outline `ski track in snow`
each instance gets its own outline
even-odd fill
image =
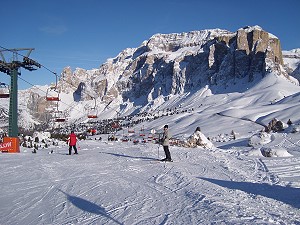
[[[269,171],[275,174],[282,180],[288,180],[288,178],[298,178],[296,179],[300,180],[300,159],[298,158],[292,160],[291,159],[275,160],[265,160],[263,161]],[[300,188],[300,184],[299,182],[297,183],[293,183],[293,185],[298,187],[299,188]]]
[[[298,157],[273,159],[248,157],[233,150],[217,150],[189,149],[171,146],[171,153],[174,160],[173,164],[154,161],[158,156],[158,149],[156,144],[144,144],[132,145],[128,143],[114,143],[108,144],[104,142],[86,141],[80,145],[79,155],[66,156],[67,149],[55,149],[54,154],[48,154],[48,150],[39,150],[37,154],[23,152],[17,155],[13,154],[1,154],[1,185],[2,191],[0,195],[0,224],[128,224],[132,225],[143,224],[299,224],[300,219],[299,204],[291,200],[292,196],[282,196],[289,193],[297,193],[299,198],[299,189],[294,188],[298,182],[285,182],[285,178],[298,176],[300,166]],[[159,154],[161,158],[164,154],[161,147]]]

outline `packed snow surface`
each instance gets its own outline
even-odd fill
[[[104,136],[101,141],[95,136],[96,140],[92,139],[78,142],[79,155],[66,155],[69,147],[64,144],[46,149],[41,149],[34,155],[26,148],[22,148],[20,154],[0,154],[1,185],[0,202],[0,224],[161,224],[299,224],[300,218],[300,174],[300,156],[296,154],[287,157],[283,154],[275,158],[266,158],[251,148],[246,147],[243,139],[229,142],[219,143],[218,147],[211,150],[207,150],[200,148],[187,148],[172,146],[170,148],[174,162],[161,162],[156,160],[164,157],[162,147],[153,143],[140,143],[135,145],[131,142],[108,142]],[[287,140],[284,134],[278,134],[275,140],[287,142],[280,147],[286,152],[287,146],[290,151],[299,151],[298,134],[291,136]],[[52,149],[53,153],[49,154]]]

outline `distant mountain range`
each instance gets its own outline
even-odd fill
[[[113,118],[119,116],[131,115],[141,112],[160,109],[167,106],[166,102],[172,102],[171,106],[176,106],[175,101],[176,96],[182,96],[203,89],[210,90],[211,95],[235,91],[243,92],[271,72],[291,81],[296,86],[300,77],[300,49],[281,51],[280,40],[274,35],[269,33],[258,26],[247,26],[234,32],[218,29],[195,31],[186,33],[156,34],[136,48],[128,48],[119,53],[116,58],[108,59],[99,69],[87,70],[78,67],[74,71],[68,66],[62,71],[57,87],[60,92],[60,103],[48,102],[45,98],[48,86],[38,86],[19,92],[19,126],[30,128],[42,123],[53,126],[52,121],[56,111],[62,111],[67,119],[67,123],[89,122],[87,115],[91,109],[99,116],[92,120]],[[1,122],[8,114],[8,102],[0,106]],[[2,127],[8,125],[3,123]]]

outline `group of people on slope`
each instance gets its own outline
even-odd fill
[[[201,133],[200,127],[197,127],[194,133],[190,137],[187,142],[187,146],[189,147],[193,147],[200,146],[206,148],[212,148],[213,144]],[[172,162],[172,160],[169,148],[171,135],[170,134],[168,125],[165,125],[163,129],[165,129],[164,130],[160,139],[159,138],[159,142],[163,147],[163,149],[165,153],[165,158],[160,161]],[[73,148],[75,152],[74,154],[78,154],[77,148],[76,145],[78,139],[74,131],[71,131],[71,135],[70,133],[68,140],[69,150],[69,154],[70,156],[72,152],[72,148]]]
[[[163,146],[163,148],[165,152],[166,158],[162,159],[162,161],[172,161],[169,149],[169,141],[171,137],[168,130],[168,125],[165,125],[164,127],[164,131],[161,139],[160,140],[160,141]],[[73,148],[75,152],[74,154],[78,154],[77,147],[76,148],[77,140],[78,140],[76,135],[73,130],[71,133],[68,138],[67,142],[69,146],[69,154],[67,155],[71,155],[72,151],[72,147]]]

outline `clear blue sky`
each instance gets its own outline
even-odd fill
[[[7,48],[36,48],[29,56],[51,70],[60,74],[64,67],[71,66],[73,70],[77,67],[88,69],[97,68],[109,58],[115,57],[123,49],[136,47],[156,33],[177,33],[216,28],[224,29],[234,32],[238,29],[247,25],[259,25],[265,30],[275,35],[280,39],[283,50],[289,50],[300,47],[300,21],[299,16],[300,0],[252,0],[248,1],[220,0],[152,0],[148,1],[140,0],[14,0],[1,2],[0,12],[1,18],[0,46]],[[33,72],[21,69],[22,79],[33,84],[49,84],[55,81],[55,76],[43,68]],[[9,83],[9,76],[0,72],[0,81]],[[19,90],[32,86],[19,79]]]

